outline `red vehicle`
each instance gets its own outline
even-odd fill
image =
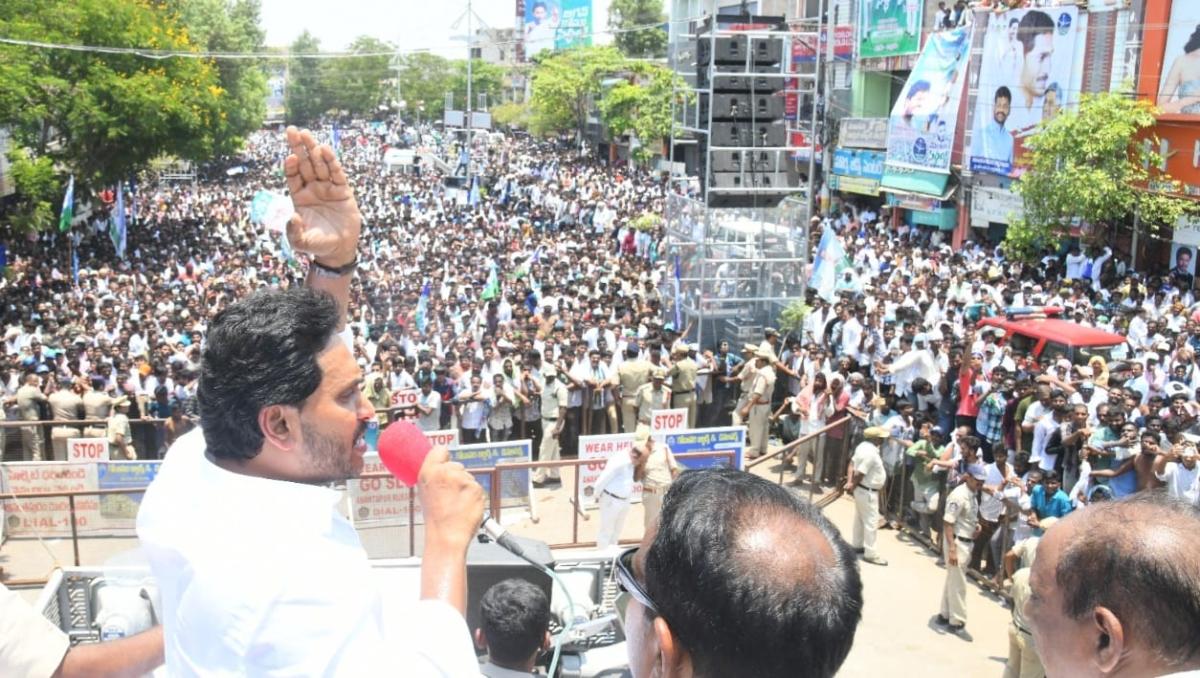
[[[1032,356],[1039,359],[1046,356],[1053,360],[1066,358],[1076,365],[1086,365],[1092,357],[1099,356],[1107,362],[1124,359],[1128,352],[1124,336],[1080,324],[1057,317],[1062,309],[1055,307],[1039,308],[1010,308],[1004,317],[990,317],[979,320],[978,326],[982,328],[992,327],[1003,331],[1003,336],[999,338],[999,344],[1011,346],[1014,355]]]

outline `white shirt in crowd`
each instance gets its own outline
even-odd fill
[[[381,667],[402,667],[403,675],[455,678],[479,673],[465,620],[455,609],[441,601],[399,601],[379,586],[354,528],[336,509],[343,496],[331,488],[247,476],[224,470],[207,459],[202,431],[198,428],[174,444],[142,501],[136,528],[161,591],[167,672],[173,676],[363,676],[379,674]]]
[[[1190,471],[1179,462],[1168,462],[1163,473],[1157,476],[1159,480],[1166,483],[1168,495],[1173,498],[1184,500],[1200,507],[1200,464],[1195,465]]]

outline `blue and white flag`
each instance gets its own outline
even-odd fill
[[[817,251],[812,270],[808,283],[809,287],[815,289],[821,298],[833,302],[837,275],[848,266],[846,254],[843,244],[831,225],[827,225],[824,229]]]
[[[116,190],[116,203],[114,211],[114,215],[110,222],[110,236],[119,259],[125,260],[125,256],[127,237],[127,230],[122,183],[118,182]]]
[[[674,317],[675,329],[677,332],[682,331],[682,301],[680,263],[680,257],[676,253],[674,265]]]
[[[472,178],[472,182],[468,198],[469,205],[473,207],[477,205],[480,201],[480,195],[478,174]]]

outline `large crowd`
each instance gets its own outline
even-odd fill
[[[364,221],[347,320],[355,357],[364,374],[363,394],[384,419],[409,415],[426,431],[457,429],[462,443],[531,438],[537,459],[577,454],[580,435],[639,431],[655,409],[686,408],[689,426],[747,425],[749,459],[771,453],[774,439],[787,445],[795,482],[816,488],[842,482],[861,504],[853,544],[869,563],[887,564],[874,550],[875,529],[902,526],[956,545],[943,553],[957,567],[960,555],[999,584],[1028,562],[1029,545],[1051,522],[1081,507],[1155,488],[1200,505],[1197,443],[1200,439],[1200,308],[1184,268],[1151,275],[1136,273],[1106,245],[1082,243],[1028,265],[1006,260],[1001,249],[980,240],[952,250],[938,230],[909,227],[886,208],[840,204],[811,227],[835,234],[846,254],[832,279],[814,280],[805,300],[811,310],[795,328],[766,328],[761,343],[696,345],[692,322],[675,320],[662,219],[671,185],[663,177],[581,156],[573,145],[502,134],[480,135],[470,144],[431,129],[364,123],[327,131],[354,186]],[[203,170],[195,182],[137,186],[119,201],[98,202],[92,215],[66,233],[45,233],[13,247],[1,289],[5,347],[0,376],[9,421],[54,420],[46,440],[39,425],[4,429],[7,459],[63,459],[70,437],[108,437],[113,457],[158,458],[203,415],[195,404],[201,349],[208,318],[259,288],[299,286],[301,270],[277,229],[254,213],[257,192],[284,190],[280,133],[263,131],[249,140],[244,158]],[[1019,307],[1056,307],[1067,320],[1125,336],[1122,346],[1088,359],[1026,355],[978,320]],[[115,255],[108,220],[123,201],[129,226],[124,257]],[[475,182],[451,181],[420,155],[463,158],[450,174],[470,168]],[[416,148],[416,165],[388,166],[389,147]],[[965,612],[951,600],[938,620],[951,626],[965,624]],[[534,484],[557,484],[557,471],[542,469]],[[163,420],[156,426],[136,426],[141,418]]]

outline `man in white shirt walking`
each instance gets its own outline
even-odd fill
[[[178,440],[146,493],[138,515],[138,534],[161,590],[167,672],[172,675],[371,675],[389,665],[409,676],[461,676],[479,672],[463,616],[466,600],[466,550],[482,521],[483,490],[441,446],[430,453],[420,471],[419,489],[426,530],[419,601],[398,607],[378,586],[354,527],[338,511],[342,494],[327,485],[354,477],[362,471],[366,429],[375,412],[361,394],[363,376],[352,356],[344,328],[361,218],[345,174],[329,146],[318,147],[311,134],[288,128],[291,153],[283,166],[297,211],[288,228],[293,248],[312,256],[308,288],[260,292],[225,309],[214,318],[206,338],[197,397],[204,414],[202,428]]]
[[[619,451],[610,456],[605,465],[593,488],[600,509],[600,523],[597,535],[597,548],[603,550],[617,545],[631,502],[635,482],[641,474],[644,467],[644,447],[649,434],[649,429],[640,426],[633,445],[628,453]]]

